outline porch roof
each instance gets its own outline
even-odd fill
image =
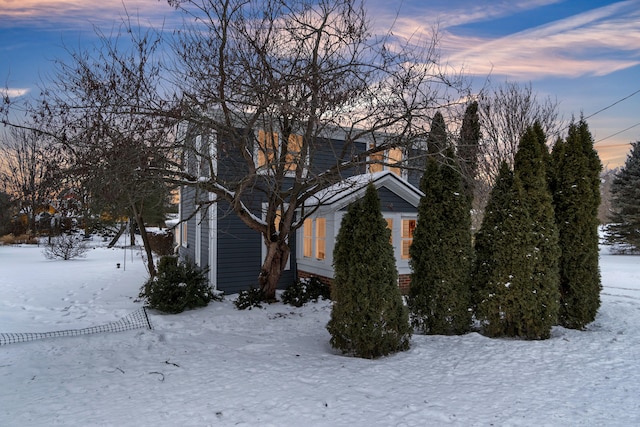
[[[338,183],[319,191],[305,202],[304,206],[318,208],[319,211],[337,211],[354,202],[364,197],[367,185],[372,182],[376,189],[384,187],[417,208],[423,193],[417,188],[391,171],[381,171],[381,172],[361,174],[350,177]]]

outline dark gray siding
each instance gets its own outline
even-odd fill
[[[416,212],[416,208],[405,200],[389,190],[384,187],[378,188],[378,194],[380,198],[381,206],[381,210],[384,212],[396,212],[411,213]]]
[[[417,208],[385,187],[380,187],[378,190],[378,194],[380,199],[382,212],[390,212],[413,213],[417,212]],[[343,208],[342,207],[341,211],[345,211],[349,208],[347,206]]]
[[[188,245],[186,248],[181,244],[179,247],[180,256],[184,259],[195,260],[195,218],[192,218],[187,221],[187,237]],[[193,214],[195,207],[195,190],[184,186],[181,190],[181,198],[180,202],[181,206],[181,220],[188,218]],[[180,237],[184,240],[184,235]],[[182,231],[182,226],[179,227]]]
[[[309,169],[312,174],[317,174],[325,171],[366,150],[366,144],[363,142],[354,143],[345,150],[345,142],[333,139],[318,139],[314,144],[312,153],[310,157],[310,162]],[[363,165],[358,168],[354,168],[343,172],[342,177],[344,178],[366,172],[366,165]]]
[[[223,291],[227,294],[231,294],[254,287],[258,287],[258,277],[262,263],[262,242],[261,235],[244,224],[234,213],[230,212],[226,203],[220,202],[218,208],[218,223],[217,246],[218,257],[217,274],[217,286],[219,290]],[[291,269],[283,272],[278,288],[286,288],[293,282],[295,275],[295,236],[292,236],[292,257],[290,261]]]

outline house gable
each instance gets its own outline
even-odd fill
[[[407,228],[409,222],[415,225],[417,218],[417,209],[422,193],[417,188],[390,171],[383,171],[378,173],[354,176],[317,193],[315,200],[320,206],[307,221],[307,225],[297,232],[297,246],[298,250],[296,255],[298,275],[303,277],[316,276],[329,280],[334,277],[332,253],[341,222],[348,206],[364,197],[367,185],[371,182],[377,189],[381,202],[382,213],[391,229],[391,242],[394,247],[394,252],[401,284],[411,275],[407,251],[411,239],[402,228]],[[316,246],[316,239],[323,239],[324,256],[320,259],[313,250]],[[322,224],[324,236],[316,235],[319,220]],[[314,208],[312,199],[305,204],[305,208]]]
[[[378,173],[357,175],[346,179],[317,193],[305,203],[305,207],[314,207],[319,205],[318,213],[331,212],[345,209],[352,203],[364,197],[367,185],[371,182],[378,191],[382,188],[388,190],[382,194],[387,195],[392,194],[404,201],[404,206],[412,206],[416,211],[420,200],[423,194],[419,189],[390,171],[376,172]],[[383,211],[385,206],[383,203]]]

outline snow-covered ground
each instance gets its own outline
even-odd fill
[[[297,308],[279,303],[249,311],[236,311],[231,297],[205,308],[176,315],[149,314],[155,329],[48,339],[0,346],[0,425],[5,426],[207,426],[542,426],[640,426],[640,256],[611,256],[604,248],[600,257],[603,282],[602,307],[596,320],[585,332],[555,328],[551,340],[527,341],[487,338],[475,333],[454,337],[413,335],[411,350],[374,361],[345,357],[331,349],[325,326],[331,313],[328,301]],[[119,249],[96,248],[84,259],[69,261],[46,261],[39,247],[0,247],[0,332],[40,332],[81,328],[113,322],[142,306],[135,300],[147,273],[138,253]]]

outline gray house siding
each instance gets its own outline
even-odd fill
[[[203,212],[200,218],[195,215],[189,218],[194,213],[197,200],[208,200],[209,195],[205,192],[198,192],[192,188],[184,187],[181,191],[181,218],[187,222],[187,246],[179,246],[180,257],[193,260],[203,267],[209,266],[210,262],[215,262],[212,269],[216,288],[228,295],[257,286],[263,258],[264,246],[261,235],[247,226],[230,208],[227,202],[220,201],[209,208],[215,210],[215,229],[211,230],[208,212]],[[346,149],[344,141],[333,139],[319,139],[313,148],[308,170],[311,175],[319,174],[366,150],[368,144],[364,142],[354,143]],[[237,150],[228,149],[224,136],[218,135],[215,139],[217,146],[217,173],[220,178],[232,180],[245,172],[246,165]],[[391,191],[381,187],[379,191],[383,210],[397,212],[415,212],[415,207]],[[289,243],[291,250],[290,255],[289,268],[282,273],[278,288],[286,288],[297,278],[296,241],[296,232],[290,238]],[[254,184],[255,191],[243,201],[259,217],[266,198],[264,189],[259,188],[266,183],[259,181]],[[367,165],[362,165],[341,172],[341,179],[367,172]],[[196,161],[192,156],[186,155],[185,165],[192,173],[200,175]],[[199,231],[200,250],[197,251],[196,231]],[[215,252],[210,247],[211,241],[215,242]],[[213,240],[210,233],[215,233]],[[195,142],[197,131],[193,137]],[[291,180],[293,186],[293,178],[286,178]]]
[[[195,260],[195,217],[191,218],[185,221],[185,219],[193,215],[195,208],[195,191],[191,188],[182,188],[180,200],[181,220],[187,222],[187,234],[186,238],[188,243],[186,246],[183,244],[185,237],[181,234],[181,240],[179,248],[179,254],[184,259]],[[183,227],[180,225],[181,232],[182,234]]]
[[[413,205],[401,197],[384,187],[380,187],[377,191],[380,199],[381,205],[381,211],[384,212],[415,213],[416,209]],[[346,206],[339,210],[343,211],[347,211],[349,206]]]
[[[251,229],[238,218],[234,213],[229,211],[227,203],[221,202],[218,208],[217,261],[217,275],[218,289],[228,293],[234,293],[254,287],[258,287],[258,277],[262,264],[262,250],[263,246],[262,237],[259,233]],[[292,268],[283,272],[279,285],[280,288],[284,288],[292,284],[295,277],[295,241],[293,237],[290,246],[292,246],[290,264]]]

